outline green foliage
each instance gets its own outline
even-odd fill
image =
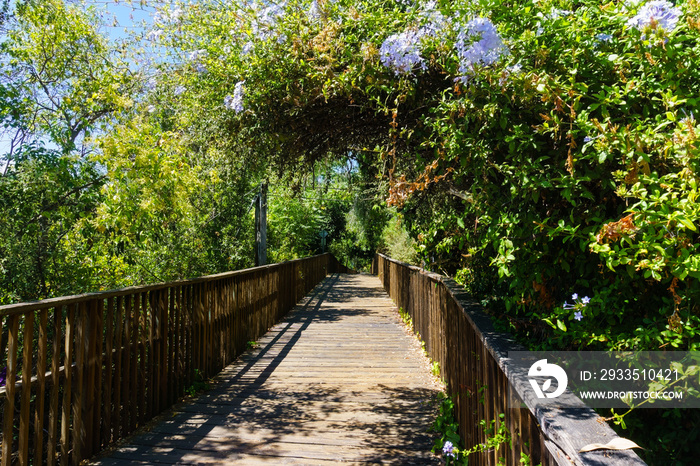
[[[416,265],[417,261],[416,244],[404,227],[399,216],[394,216],[389,221],[382,231],[382,242],[385,253],[394,259],[411,264]]]
[[[194,379],[193,384],[185,389],[185,391],[190,397],[194,397],[196,395],[201,392],[209,389],[209,381],[205,380],[200,370],[196,369],[194,371]]]
[[[103,182],[94,165],[41,148],[26,147],[20,160],[11,165],[0,179],[0,303],[4,304],[21,300],[29,300],[52,295],[59,295],[74,289],[86,289],[92,285],[87,269],[80,260],[74,262],[74,255],[84,251],[74,249],[71,243],[71,232],[100,201],[99,188]]]
[[[486,436],[484,443],[475,445],[468,449],[461,447],[461,438],[458,432],[459,427],[454,418],[454,402],[452,398],[440,392],[438,396],[439,412],[430,430],[441,435],[435,440],[432,453],[442,453],[445,457],[447,464],[467,465],[471,454],[493,450],[497,450],[505,444],[512,449],[511,436],[504,422],[505,414],[501,413],[498,421],[492,419],[490,423],[481,419],[480,424]],[[452,446],[452,452],[446,452],[446,445],[448,441]],[[504,465],[506,460],[500,457],[497,464]],[[520,462],[530,461],[526,456]]]

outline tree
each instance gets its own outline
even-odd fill
[[[1,300],[33,299],[88,288],[94,283],[80,261],[71,263],[64,260],[72,255],[66,240],[81,218],[94,211],[105,176],[89,156],[90,146],[86,139],[92,134],[106,129],[111,117],[116,113],[132,105],[133,77],[122,57],[98,31],[96,13],[58,0],[16,2],[10,17],[3,9],[4,32],[0,49],[3,71],[0,81],[0,123],[5,150],[0,184],[3,194],[0,227],[0,256],[2,260],[0,295]]]

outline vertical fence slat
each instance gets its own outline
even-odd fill
[[[8,326],[7,358],[6,381],[5,391],[6,396],[4,406],[3,417],[4,415],[2,454],[2,466],[10,466],[12,462],[13,445],[15,413],[15,385],[17,369],[17,354],[19,331],[19,315],[8,316],[7,328]]]
[[[76,368],[76,389],[74,393],[75,400],[72,407],[74,423],[73,432],[74,439],[73,446],[73,464],[78,465],[84,458],[84,454],[88,432],[85,423],[85,414],[88,394],[87,393],[88,384],[86,374],[87,349],[86,344],[90,341],[87,337],[87,303],[83,302],[78,304],[78,310],[75,322],[76,326],[75,331]]]
[[[34,313],[31,312],[24,315],[24,332],[23,345],[22,370],[22,382],[20,402],[19,445],[19,461],[21,465],[27,465],[29,461],[30,412],[31,390],[31,382],[33,362],[33,343],[34,321]]]
[[[130,413],[130,404],[131,398],[130,383],[130,379],[129,375],[131,372],[130,368],[131,364],[131,317],[132,313],[131,296],[127,295],[124,299],[123,348],[122,354],[121,391],[122,402],[121,409],[121,427],[122,437],[131,432],[129,419]]]
[[[91,426],[90,435],[91,443],[88,457],[99,451],[101,445],[102,403],[104,352],[103,320],[104,308],[104,299],[94,299],[91,304],[90,311],[90,320],[91,328],[90,337],[92,341],[91,347],[90,364],[90,382],[94,388],[90,397],[88,410],[91,415]]]
[[[140,301],[140,314],[138,346],[139,359],[138,382],[139,387],[138,408],[139,415],[138,420],[139,426],[143,425],[150,417],[146,404],[146,393],[148,389],[146,373],[147,351],[148,334],[147,327],[148,316],[147,301],[147,293],[136,294],[136,299]]]
[[[113,439],[112,433],[113,389],[113,377],[114,371],[113,367],[114,359],[114,329],[115,325],[114,318],[114,311],[115,301],[114,297],[107,298],[107,307],[105,319],[105,362],[104,381],[102,419],[102,445],[108,445]]]
[[[124,327],[124,301],[122,296],[117,296],[115,306],[115,325],[116,329],[115,334],[115,376],[113,379],[113,389],[114,393],[113,397],[112,424],[111,428],[114,439],[122,437],[124,434],[121,429],[122,425],[121,415],[122,407],[122,388],[124,377],[122,376],[124,339],[123,335]]]
[[[65,334],[64,373],[65,375],[61,424],[61,465],[67,465],[70,459],[69,455],[71,444],[71,429],[72,393],[73,371],[74,327],[77,305],[69,305],[67,310],[65,326]]]
[[[155,335],[154,334],[155,316],[157,307],[156,298],[157,292],[150,292],[148,295],[149,310],[148,315],[148,344],[148,362],[146,370],[147,382],[148,380],[147,392],[148,418],[153,417],[157,411],[154,406],[155,402],[154,392],[156,388],[156,382],[154,377],[155,369],[154,340]]]
[[[37,372],[37,384],[34,423],[35,428],[34,451],[34,463],[43,463],[44,439],[45,401],[46,389],[46,377],[48,341],[48,309],[44,309],[39,312],[39,322]]]
[[[129,425],[130,431],[134,431],[137,427],[139,422],[138,404],[139,396],[139,390],[144,387],[139,387],[138,372],[138,367],[140,335],[140,301],[138,292],[129,297],[130,302],[133,298],[131,324],[131,335],[130,349],[129,353],[131,356],[129,377],[130,383],[130,394],[129,403],[130,411],[129,418],[130,420]]]
[[[57,454],[57,446],[59,439],[59,383],[60,358],[61,346],[61,320],[63,316],[63,306],[58,306],[53,309],[53,330],[51,372],[51,387],[49,407],[49,421],[48,434],[47,457],[47,465],[52,466],[56,464]]]

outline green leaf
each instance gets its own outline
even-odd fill
[[[557,326],[561,331],[565,332],[567,331],[567,327],[566,326],[562,320],[558,319],[557,322]]]

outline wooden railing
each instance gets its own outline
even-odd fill
[[[489,317],[483,313],[480,304],[472,299],[452,280],[391,259],[378,253],[373,264],[373,273],[379,276],[385,288],[397,306],[410,314],[415,331],[419,334],[431,359],[439,363],[440,372],[455,400],[455,413],[465,447],[486,443],[486,435],[479,421],[499,420],[499,414],[505,414],[504,421],[512,437],[511,445],[470,457],[469,464],[482,465],[500,464],[497,459],[504,458],[506,465],[519,465],[522,453],[530,456],[532,465],[574,464],[621,465],[641,465],[645,464],[633,451],[602,450],[579,454],[580,448],[591,443],[605,444],[617,435],[596,413],[581,402],[579,407],[563,409],[538,407],[524,391],[528,387],[521,371],[508,360],[508,351],[524,351],[524,347],[516,343],[508,336],[495,331]]]
[[[305,259],[182,281],[24,303],[0,307],[0,347],[4,354],[0,367],[6,367],[5,386],[0,389],[2,396],[2,431],[1,464],[77,464],[116,440],[126,436],[184,396],[188,387],[217,373],[245,349],[248,342],[259,338],[330,272],[347,272],[332,255],[325,254]]]

